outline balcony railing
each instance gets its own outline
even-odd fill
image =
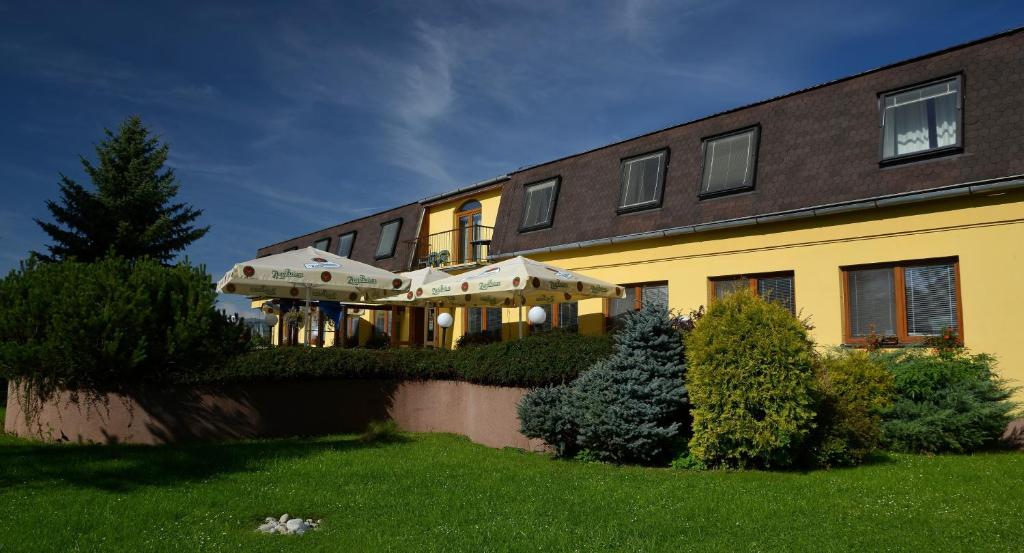
[[[411,241],[416,252],[415,261],[416,267],[446,267],[486,262],[493,231],[493,227],[478,225],[472,225],[447,231],[428,235],[424,238]]]

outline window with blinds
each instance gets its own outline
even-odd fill
[[[484,333],[491,334],[501,337],[502,319],[502,308],[495,308],[469,307],[466,310],[466,334]]]
[[[962,328],[959,305],[958,261],[954,259],[914,262],[859,268],[845,269],[846,340],[853,343],[861,342],[870,337],[893,339],[902,343],[918,342],[927,337],[939,335],[947,328],[959,335]]]
[[[376,251],[376,258],[381,259],[391,257],[394,255],[402,222],[402,218],[382,223],[380,238]]]
[[[524,186],[525,198],[523,216],[520,227],[520,231],[532,230],[551,226],[553,219],[553,214],[557,198],[560,179],[556,178]]]
[[[621,164],[619,212],[634,211],[660,205],[667,151],[666,150],[623,160]]]
[[[652,303],[665,309],[669,310],[669,293],[668,284],[663,282],[655,282],[653,283],[642,283],[623,285],[625,293],[625,298],[616,298],[607,300],[606,307],[606,317],[610,326],[616,326],[624,315],[630,312],[638,310],[646,303]]]
[[[784,273],[771,273],[722,277],[714,277],[710,279],[712,285],[710,301],[721,299],[730,294],[740,290],[746,289],[766,300],[778,303],[795,315],[795,295],[794,276],[792,272]]]
[[[903,270],[906,311],[907,333],[912,336],[932,336],[941,334],[947,327],[958,332],[956,287],[954,267],[950,264],[942,265],[908,267]]]
[[[754,182],[759,131],[756,127],[721,136],[707,139],[703,141],[704,161],[701,190],[701,196],[712,196],[724,193],[753,188]]]
[[[485,315],[486,331],[500,338],[503,321],[502,316],[502,308],[487,308],[485,311]]]
[[[573,331],[578,330],[578,302],[566,302],[558,304],[558,327],[562,329]]]
[[[793,275],[783,276],[766,277],[757,279],[757,294],[768,302],[776,302],[791,312],[795,314],[794,288]]]
[[[887,336],[896,334],[895,288],[891,268],[848,271],[848,280],[850,320],[852,336],[862,337],[874,334]]]

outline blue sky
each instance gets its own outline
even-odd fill
[[[203,221],[213,230],[186,253],[218,276],[234,262],[253,257],[257,247],[533,164],[1023,25],[1024,2],[766,2],[629,0],[622,2],[209,2],[0,2],[0,192],[0,272],[5,273],[31,250],[45,248],[46,238],[31,219],[48,217],[43,202],[57,195],[58,172],[85,181],[77,156],[91,157],[104,127],[114,128],[128,114],[137,114],[171,146],[171,160],[181,183],[181,198],[205,210]],[[242,305],[237,299],[224,303],[230,309]]]

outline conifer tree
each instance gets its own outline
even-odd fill
[[[523,398],[519,408],[522,432],[525,436],[543,439],[562,456],[585,451],[587,456],[599,460],[620,463],[638,462],[648,464],[667,460],[680,440],[687,416],[687,394],[684,382],[686,368],[681,335],[673,326],[666,308],[646,303],[641,310],[626,315],[623,326],[615,336],[616,348],[612,356],[598,363],[569,385],[535,390]]]
[[[180,188],[172,169],[164,167],[169,149],[147,130],[138,116],[131,116],[124,121],[116,133],[105,129],[106,138],[96,146],[97,165],[82,157],[81,162],[95,189],[86,188],[65,175],[61,175],[59,201],[47,200],[47,207],[53,216],[54,222],[36,221],[52,240],[48,255],[38,254],[41,258],[52,261],[68,259],[90,262],[111,254],[130,259],[147,257],[166,264],[190,244],[205,235],[209,228],[193,225],[203,211],[173,200]]]

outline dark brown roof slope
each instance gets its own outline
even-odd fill
[[[1015,31],[685,124],[516,172],[505,184],[490,251],[493,255],[789,210],[1019,174],[1024,174],[1024,141],[1020,133],[1024,118],[1024,32]],[[880,167],[879,93],[955,74],[964,76],[963,153],[911,163]],[[698,199],[701,176],[701,143],[703,138],[753,125],[761,126],[755,187],[752,191],[702,200]],[[620,159],[668,147],[670,153],[661,208],[617,215]],[[552,227],[520,234],[525,185],[555,176],[562,178]]]
[[[395,272],[409,271],[411,264],[411,241],[415,239],[419,228],[423,208],[417,203],[412,203],[317,231],[258,249],[257,255],[262,256],[278,253],[294,248],[305,248],[324,238],[331,238],[329,249],[333,253],[337,253],[340,236],[352,231],[356,232],[351,258],[355,260]],[[375,253],[379,242],[382,224],[395,219],[402,219],[397,245],[393,257],[375,260]]]

